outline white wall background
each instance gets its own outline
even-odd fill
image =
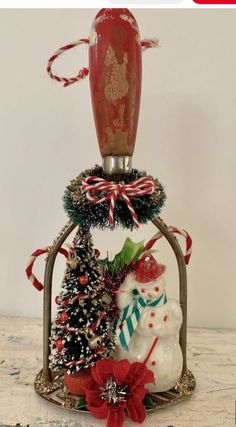
[[[236,10],[136,10],[136,14],[142,37],[157,36],[161,42],[161,48],[143,53],[143,80],[142,103],[134,164],[159,178],[166,186],[168,199],[162,214],[167,223],[188,229],[192,235],[194,244],[192,261],[188,269],[189,287],[189,325],[194,326],[219,327],[236,327],[235,305],[236,297],[236,274],[235,251],[236,232],[235,219],[236,144],[235,140],[236,122],[236,70],[235,49],[236,39]],[[0,285],[1,289],[0,315],[42,316],[42,296],[25,278],[24,269],[28,256],[34,249],[50,244],[67,219],[61,201],[64,189],[70,178],[77,176],[81,170],[100,162],[91,108],[88,80],[65,89],[48,78],[45,69],[47,59],[60,45],[88,35],[95,10],[0,10],[0,130],[1,154],[0,158],[1,218],[0,224],[1,252]],[[80,66],[87,65],[87,47],[82,47],[61,59],[56,65],[58,73],[73,75]],[[176,296],[178,287],[174,257],[165,242],[159,245],[161,260],[169,265],[169,294]],[[105,252],[108,246],[113,254],[120,248],[127,233],[118,231],[105,238],[100,231],[94,233],[95,244]],[[55,277],[55,292],[59,288],[64,268],[64,259],[59,257]],[[151,224],[135,234],[134,239],[150,238],[155,231]],[[40,259],[35,269],[38,276],[43,279],[44,260]]]

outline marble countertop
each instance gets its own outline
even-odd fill
[[[46,402],[35,393],[33,386],[34,378],[42,366],[42,320],[1,316],[0,321],[0,378],[1,382],[0,395],[0,427],[12,426],[23,427],[29,426],[46,427],[103,427],[106,422],[100,422],[86,414],[76,414],[64,409],[55,407]],[[236,330],[211,329],[189,328],[188,341],[188,366],[195,376],[197,381],[197,386],[192,398],[175,406],[151,413],[147,417],[143,425],[147,427],[230,427],[236,426],[235,413],[236,387]],[[123,427],[133,427],[139,425],[127,420]]]

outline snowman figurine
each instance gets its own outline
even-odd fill
[[[127,359],[132,362],[143,362],[154,373],[155,383],[147,386],[150,392],[160,392],[169,390],[174,386],[181,375],[183,360],[181,349],[179,343],[179,332],[182,322],[182,312],[179,303],[173,299],[167,299],[166,294],[166,267],[158,263],[154,257],[150,254],[146,252],[138,261],[134,270],[126,276],[126,279],[120,287],[117,296],[117,304],[120,311],[120,316],[116,323],[117,346],[115,356],[116,359]]]

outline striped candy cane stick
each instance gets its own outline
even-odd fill
[[[50,248],[51,247],[47,247],[42,249],[37,249],[30,257],[25,271],[28,278],[36,289],[40,291],[44,289],[44,287],[42,283],[36,278],[32,271],[35,260],[40,256],[49,252]],[[66,249],[61,247],[59,250],[59,253],[63,254],[67,259],[69,255],[69,251]]]
[[[184,257],[185,263],[187,266],[189,263],[192,252],[192,239],[191,237],[186,230],[179,229],[176,227],[171,226],[169,227],[168,227],[171,232],[179,234],[185,238],[186,245],[186,249]],[[145,248],[145,250],[147,250],[151,249],[156,242],[158,240],[163,237],[163,234],[159,231],[152,237],[146,245]]]

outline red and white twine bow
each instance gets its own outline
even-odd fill
[[[188,232],[185,230],[177,228],[178,227],[169,226],[168,228],[172,233],[176,233],[179,234],[185,238],[186,248],[184,258],[186,266],[187,265],[189,264],[190,259],[192,252],[192,239]],[[156,242],[158,240],[163,237],[163,234],[159,231],[153,236],[145,246],[145,250],[147,250],[151,249]]]
[[[89,176],[82,181],[82,191],[86,193],[87,198],[91,203],[96,204],[110,202],[109,209],[109,223],[114,225],[114,212],[116,203],[118,198],[120,198],[124,200],[129,210],[136,227],[139,227],[138,217],[134,209],[130,200],[130,197],[139,197],[143,195],[152,194],[155,189],[153,180],[147,176],[139,178],[136,180],[127,184],[123,182],[115,183],[96,176]],[[97,193],[101,193],[101,198],[97,197]]]
[[[84,67],[80,69],[77,75],[73,77],[65,77],[59,76],[53,73],[52,69],[52,65],[56,59],[67,51],[76,47],[82,44],[89,44],[89,38],[82,38],[66,45],[60,48],[49,58],[47,66],[47,71],[50,78],[58,82],[63,83],[63,86],[66,87],[83,79],[89,74],[89,67]],[[158,40],[153,38],[154,39],[145,39],[141,41],[141,46],[143,51],[154,47],[158,46]]]

